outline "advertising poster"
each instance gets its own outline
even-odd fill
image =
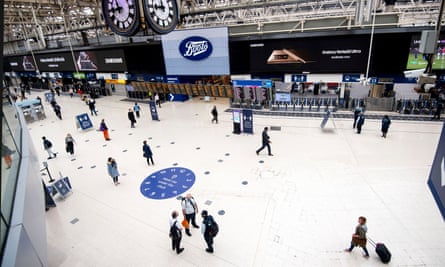
[[[225,26],[220,28],[195,29],[191,30],[177,30],[161,36],[162,40],[162,45],[166,70],[167,75],[226,75],[230,74],[228,40],[228,30]]]
[[[321,72],[328,73],[351,72],[362,72],[366,70],[366,66],[369,47],[369,36],[356,36],[340,37],[336,36],[326,41],[326,37],[322,38],[310,38],[271,40],[254,41],[250,45],[250,68],[251,72],[261,73],[282,72],[296,73],[301,72]]]
[[[421,53],[419,51],[421,36],[420,34],[413,36],[411,42],[408,59],[406,66],[406,70],[422,69],[426,68],[427,62],[426,57]],[[441,35],[438,41],[436,54],[434,58],[433,65],[433,69],[445,69],[445,35]]]
[[[11,57],[7,58],[7,60],[9,64],[10,69],[13,71],[36,71],[36,64],[34,61],[33,57],[30,55],[24,55],[26,56]]]

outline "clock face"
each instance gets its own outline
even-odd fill
[[[139,29],[140,20],[139,5],[137,0],[103,0],[102,2],[103,14],[107,24],[111,29],[114,32],[119,35],[127,36],[131,36],[135,34]]]
[[[193,185],[195,181],[195,174],[190,170],[186,168],[178,167],[171,168],[167,168],[153,173],[146,177],[141,184],[140,188],[140,192],[146,197],[152,199],[166,199],[175,197],[189,190]]]
[[[143,5],[145,18],[151,29],[157,33],[161,34],[165,34],[174,30],[178,23],[178,8],[176,0],[143,0]]]

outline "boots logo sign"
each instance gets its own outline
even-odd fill
[[[193,36],[185,39],[180,42],[179,47],[179,51],[181,55],[185,58],[190,60],[197,61],[202,60],[207,58],[212,54],[213,48],[211,42],[205,38],[198,36]]]

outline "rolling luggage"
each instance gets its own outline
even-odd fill
[[[378,255],[383,263],[388,263],[391,259],[391,254],[385,244],[381,243],[376,243],[371,239],[368,236],[368,241],[369,241],[371,245],[375,247],[375,251]]]

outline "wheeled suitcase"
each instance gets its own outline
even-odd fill
[[[368,236],[368,241],[369,241],[371,245],[375,247],[375,251],[378,255],[383,263],[387,263],[391,260],[391,256],[392,256],[385,244],[381,243],[376,243],[371,239]]]

